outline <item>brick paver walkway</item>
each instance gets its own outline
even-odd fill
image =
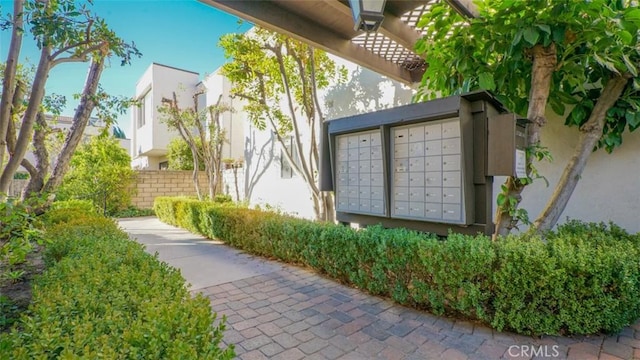
[[[181,269],[188,282],[194,283],[193,276],[200,283],[206,283],[208,276],[213,286],[192,287],[194,292],[200,292],[210,298],[212,309],[220,315],[226,315],[228,323],[223,340],[228,344],[234,344],[239,359],[525,359],[640,359],[640,321],[613,336],[569,337],[548,337],[536,338],[495,331],[485,326],[433,315],[397,305],[387,300],[372,296],[320,276],[311,270],[256,258],[223,245],[215,245],[217,249],[207,248],[202,238],[159,223],[147,223],[143,221],[120,222],[125,229],[147,245],[149,252],[158,252],[160,258]],[[210,263],[222,261],[227,270],[224,274],[218,268],[205,269]],[[206,257],[209,252],[218,254],[210,259]],[[232,276],[233,280],[224,280],[226,276]],[[172,246],[177,244],[194,246]],[[237,271],[245,273],[229,274]]]
[[[563,337],[551,337],[535,338],[493,331],[484,326],[437,316],[396,305],[389,301],[368,295],[317,275],[310,270],[287,266],[282,270],[271,273],[207,288],[200,291],[210,297],[213,310],[227,316],[228,326],[224,342],[236,344],[236,352],[241,359],[489,359],[509,358],[528,359],[534,358],[565,359],[640,359],[640,322],[616,335],[569,338]]]

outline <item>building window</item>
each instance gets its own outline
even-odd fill
[[[165,162],[160,162],[159,165],[159,170],[168,170],[169,164],[169,162],[167,161],[163,161]]]
[[[287,159],[284,152],[286,148],[286,151],[291,155],[292,159],[299,168],[301,165],[300,159],[298,155],[298,152],[295,146],[295,142],[293,140],[293,136],[290,136],[286,141],[285,149],[281,149],[280,157],[281,173],[281,179],[289,179],[293,177],[294,173],[293,169],[291,165]]]
[[[138,128],[144,126],[148,122],[150,122],[153,111],[153,105],[151,89],[149,89],[140,99],[140,105],[138,109]]]

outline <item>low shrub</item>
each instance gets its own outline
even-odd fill
[[[97,214],[101,213],[101,210],[95,206],[92,200],[82,199],[68,199],[70,200],[57,201],[53,202],[51,206],[51,210],[64,209],[72,209],[80,211],[89,214],[97,215]]]
[[[215,316],[211,312],[208,300],[202,296],[191,297],[179,272],[145,252],[142,246],[128,239],[112,220],[87,214],[76,209],[53,210],[47,215],[45,236],[51,241],[44,254],[48,268],[33,284],[33,299],[28,311],[13,328],[11,332],[0,336],[0,358],[22,359],[41,358],[104,358],[169,359],[230,359],[234,356],[233,347],[221,349],[222,333],[225,327],[224,319],[214,327]]]
[[[507,329],[526,334],[591,334],[601,332],[617,332],[640,317],[640,246],[640,234],[631,235],[615,225],[593,224],[572,221],[545,235],[546,241],[531,235],[513,235],[495,243],[485,236],[449,235],[446,240],[404,229],[385,229],[379,226],[358,230],[338,225],[318,223],[269,212],[176,198],[157,198],[154,207],[161,220],[213,238],[223,239],[226,243],[251,253],[311,267],[336,279],[377,295],[387,296],[400,303],[441,314],[446,313],[487,323],[499,330]]]
[[[112,217],[119,218],[125,218],[138,217],[151,216],[155,215],[155,212],[151,209],[140,209],[133,206],[128,206],[126,209],[120,210],[114,213]]]

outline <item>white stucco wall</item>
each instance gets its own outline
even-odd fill
[[[640,177],[640,131],[624,134],[622,146],[616,149],[610,154],[603,150],[592,153],[585,170],[560,220],[563,223],[568,218],[594,222],[613,222],[633,233],[640,232],[640,188],[638,184]],[[547,187],[543,180],[539,180],[524,191],[522,205],[529,213],[530,218],[535,219],[546,204],[571,155],[578,138],[578,129],[564,126],[564,121],[549,111],[549,120],[542,132],[541,137],[544,145],[548,147],[554,159],[553,163],[543,162],[537,165],[540,173],[546,177],[551,186]],[[494,190],[496,194],[503,180],[496,177]]]
[[[132,108],[131,114],[131,127],[132,141],[131,145],[133,161],[133,166],[148,163],[149,169],[157,170],[157,160],[166,154],[167,146],[171,139],[178,136],[177,132],[169,130],[166,124],[164,124],[157,109],[162,105],[162,98],[172,99],[174,91],[177,95],[179,108],[185,108],[193,105],[193,95],[199,82],[199,74],[159,64],[151,63],[136,85],[135,98],[143,97],[150,89],[152,104],[152,114],[150,120],[145,121],[144,126],[138,127],[140,111],[137,107]],[[139,156],[148,156],[150,161],[135,160]]]
[[[294,174],[292,178],[286,179],[281,177],[281,146],[272,134],[269,126],[265,131],[261,131],[249,123],[245,127],[245,193],[250,196],[249,200],[252,205],[269,206],[290,214],[311,219],[315,217],[311,195],[307,185],[299,175]],[[362,113],[409,103],[413,94],[411,90],[396,82],[383,77],[369,70],[360,68],[356,65],[340,58],[329,55],[338,65],[345,66],[349,74],[346,84],[330,86],[320,93],[320,101],[324,104],[323,111],[327,119],[337,118]],[[309,131],[301,133],[303,146],[308,145]],[[281,104],[284,110],[288,112],[286,104]],[[373,101],[364,101],[359,99],[370,99]],[[250,180],[258,177],[257,181]]]
[[[226,78],[218,73],[219,69],[209,75],[202,81],[207,90],[206,95],[205,93],[207,106],[215,105],[218,101],[220,95],[222,95],[221,104],[232,107],[235,111],[228,111],[221,114],[221,126],[225,129],[227,141],[223,146],[222,153],[222,158],[242,159],[244,155],[244,126],[247,121],[246,114],[242,110],[243,104],[240,99],[230,97],[232,85]]]

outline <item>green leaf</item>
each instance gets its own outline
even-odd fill
[[[512,42],[512,46],[515,46],[520,43],[521,40],[523,35],[523,30],[518,30],[520,31],[517,31]]]
[[[630,45],[631,44],[633,40],[633,36],[627,31],[623,30],[619,32],[618,35],[619,36],[621,41],[626,45]]]
[[[638,75],[637,67],[629,58],[626,54],[622,54],[623,60],[625,64],[625,65],[631,74],[635,77],[639,76]]]
[[[525,41],[526,41],[531,45],[536,45],[539,39],[540,34],[536,30],[535,28],[531,27],[524,30],[523,34]]]
[[[489,90],[494,90],[496,86],[495,83],[492,73],[485,72],[479,74],[479,85],[482,89]]]
[[[562,116],[564,115],[565,107],[562,101],[558,97],[554,97],[550,99],[550,104],[552,108],[555,113]]]
[[[549,25],[543,24],[540,24],[536,25],[538,28],[548,34],[551,34],[551,29]]]
[[[640,26],[640,9],[638,8],[628,8],[626,12],[625,13],[624,19],[635,23]]]
[[[625,118],[630,128],[631,129],[635,129],[640,126],[640,112],[630,112],[630,111],[626,113]]]

